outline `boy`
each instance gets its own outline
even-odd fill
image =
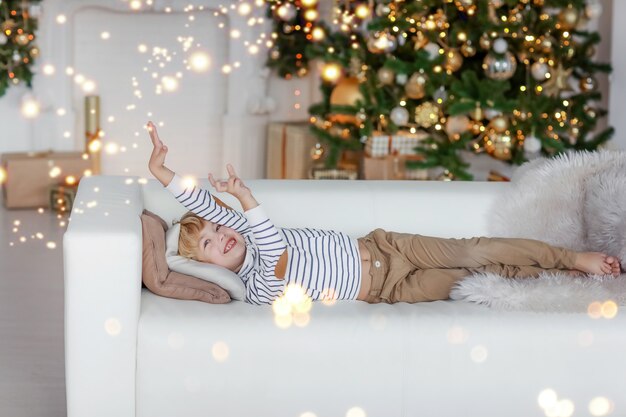
[[[246,287],[246,301],[255,304],[268,304],[281,295],[287,282],[300,285],[312,299],[355,299],[373,303],[415,302],[447,299],[454,283],[475,272],[493,272],[509,277],[533,277],[545,270],[574,270],[586,273],[620,275],[620,266],[618,258],[595,252],[579,253],[551,246],[537,240],[496,238],[446,239],[375,230],[363,238],[354,239],[340,232],[309,229],[277,229],[267,217],[249,189],[236,174],[231,164],[226,166],[230,177],[225,181],[217,181],[209,173],[209,181],[217,191],[230,193],[241,202],[244,214],[223,206],[206,190],[184,187],[178,176],[164,165],[167,148],[160,139],[153,123],[147,125],[153,145],[149,166],[150,171],[190,212],[181,219],[179,252],[182,256],[226,267],[240,276]]]

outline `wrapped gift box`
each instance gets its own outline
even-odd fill
[[[423,139],[429,136],[426,132],[419,131],[415,133],[411,133],[407,131],[398,131],[395,135],[390,135],[379,132],[374,133],[367,141],[365,151],[369,157],[382,157],[388,155],[393,155],[397,154],[402,155],[415,155],[416,153],[415,149]]]
[[[266,175],[268,179],[305,179],[309,178],[312,167],[316,161],[313,157],[312,153],[319,141],[310,131],[308,122],[280,123],[274,122],[269,124],[268,129],[267,156],[266,161],[267,162]]]
[[[421,156],[411,155],[389,155],[381,157],[372,157],[365,155],[363,159],[363,177],[367,180],[428,180],[428,169],[414,169],[406,167],[406,162],[412,160],[421,160]]]
[[[82,152],[42,152],[40,153],[5,153],[0,158],[0,163],[6,172],[6,180],[3,187],[4,204],[6,208],[48,208],[50,203],[49,194],[49,187],[62,181],[68,176],[74,176],[77,181],[84,175],[85,170],[92,170],[90,158],[85,159]],[[52,171],[54,177],[50,176]]]

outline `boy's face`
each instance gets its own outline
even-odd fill
[[[199,261],[218,265],[229,269],[234,272],[238,272],[242,266],[245,258],[246,252],[245,239],[233,229],[213,223],[208,221],[204,221],[204,226],[201,231],[196,250],[196,254]]]

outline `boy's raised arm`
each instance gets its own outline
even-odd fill
[[[153,145],[153,150],[148,165],[149,169],[153,176],[161,182],[164,186],[168,186],[174,177],[174,172],[164,165],[166,155],[168,150],[167,148],[160,139],[155,125],[151,121],[146,125]]]

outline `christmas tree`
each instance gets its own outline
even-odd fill
[[[39,50],[34,41],[38,22],[39,6],[39,0],[0,0],[0,97],[4,95],[9,85],[16,85],[23,81],[30,87],[33,75],[32,66],[35,59],[39,54]]]
[[[537,155],[554,155],[567,150],[594,150],[612,136],[613,128],[595,132],[598,119],[608,113],[596,104],[601,98],[595,77],[598,72],[611,72],[610,64],[592,62],[595,46],[600,40],[598,33],[585,30],[588,20],[598,16],[601,10],[599,3],[582,0],[417,0],[338,1],[334,4],[334,27],[320,20],[316,0],[269,0],[268,15],[274,19],[273,46],[269,51],[268,64],[284,77],[306,75],[312,61],[323,62],[321,87],[324,100],[310,107],[311,128],[329,147],[328,166],[334,166],[344,150],[360,150],[376,134],[395,134],[399,131],[423,134],[417,150],[423,159],[411,165],[424,168],[442,167],[450,179],[472,179],[461,151],[485,152],[497,159],[518,165]]]

